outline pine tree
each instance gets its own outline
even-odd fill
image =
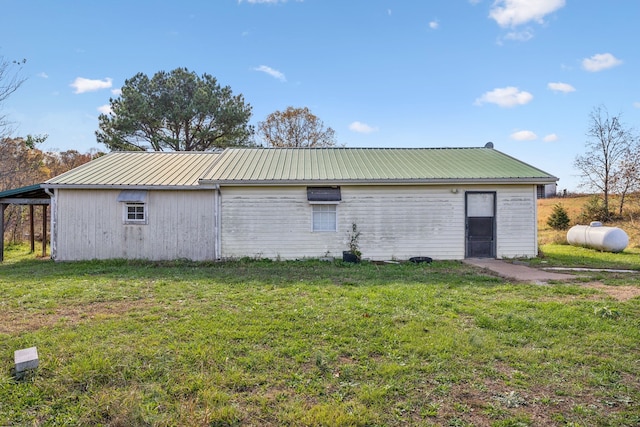
[[[552,213],[547,221],[547,225],[556,230],[564,230],[568,228],[570,223],[570,219],[565,209],[562,204],[555,204]]]

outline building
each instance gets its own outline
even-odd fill
[[[348,247],[349,234],[354,224],[361,233],[358,243],[364,259],[385,260],[427,256],[437,259],[463,259],[467,257],[537,257],[537,187],[558,181],[554,176],[487,146],[483,148],[407,148],[227,149],[220,153],[166,152],[114,152],[45,182],[42,186],[51,195],[51,256],[57,261],[118,258],[161,260],[179,259],[208,260],[248,257],[294,259],[340,256]]]

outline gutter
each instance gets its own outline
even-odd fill
[[[46,189],[71,189],[94,190],[103,190],[107,189],[114,190],[129,190],[133,189],[140,190],[202,190],[211,189],[211,186],[197,185],[179,185],[174,186],[168,185],[135,185],[112,184],[105,185],[95,184],[62,184],[46,183],[41,185],[41,188]]]

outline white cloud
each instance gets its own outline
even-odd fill
[[[542,23],[545,16],[565,6],[565,0],[496,0],[493,5],[489,16],[497,22],[502,28],[515,27],[531,21]]]
[[[115,88],[117,89],[113,89],[112,88],[111,93],[116,96],[120,96],[122,93],[122,89],[120,88]]]
[[[558,140],[560,138],[554,133],[547,135],[543,138],[543,141],[548,142],[554,142]]]
[[[640,108],[640,102],[634,102],[633,104],[634,108]]]
[[[524,130],[522,131],[518,131],[511,134],[510,137],[511,139],[519,141],[530,141],[535,140],[537,139],[537,135],[533,132],[528,130]]]
[[[354,132],[367,134],[370,133],[374,132],[378,130],[378,128],[376,127],[369,126],[369,125],[358,121],[354,121],[356,122],[352,122],[349,126],[349,129]]]
[[[45,72],[41,72],[36,75],[41,78],[48,79],[49,77]]]
[[[622,61],[616,58],[612,54],[608,53],[602,54],[596,54],[588,58],[583,59],[582,64],[583,68],[588,71],[592,72],[596,72],[617,66],[622,64]]]
[[[270,4],[285,3],[288,1],[286,0],[238,0],[238,3],[242,3],[243,1],[252,4]],[[294,0],[297,2],[302,2],[305,0]]]
[[[262,65],[258,67],[253,70],[263,72],[281,81],[286,82],[286,78],[284,74],[281,72],[270,67],[263,65]]]
[[[436,20],[429,22],[429,27],[434,30],[438,29],[439,27],[439,22]]]
[[[522,31],[514,31],[507,33],[504,37],[505,40],[511,40],[524,42],[529,40],[533,38],[533,32],[529,30],[524,30]]]
[[[110,114],[112,111],[110,104],[106,104],[97,108],[98,111],[103,114]]]
[[[480,97],[476,99],[474,104],[480,106],[486,103],[492,103],[504,108],[508,108],[529,103],[533,99],[533,95],[531,93],[524,91],[520,91],[517,87],[513,87],[509,87],[501,88],[497,88],[492,91],[487,92]]]
[[[573,92],[577,90],[571,85],[566,83],[556,82],[551,82],[546,86],[551,90],[557,92],[558,92],[568,93]]]
[[[112,85],[112,78],[106,78],[103,80],[95,80],[78,77],[69,85],[75,89],[74,93],[79,94],[87,92],[91,92],[110,88]]]

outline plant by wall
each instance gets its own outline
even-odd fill
[[[351,229],[348,236],[349,240],[348,241],[349,251],[355,255],[356,257],[360,258],[361,252],[359,246],[359,240],[361,233],[358,229],[356,223],[354,222],[351,227]]]

